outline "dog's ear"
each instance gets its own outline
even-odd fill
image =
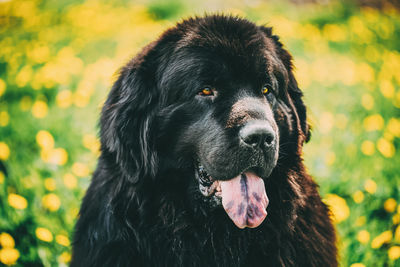
[[[288,73],[288,93],[290,98],[293,103],[294,107],[294,113],[295,111],[299,120],[300,129],[303,135],[303,141],[308,142],[311,136],[311,128],[307,121],[307,114],[306,107],[303,101],[303,94],[299,87],[297,82],[294,76],[293,71],[292,57],[289,52],[285,49],[280,41],[278,36],[272,34],[272,27],[267,27],[261,26],[260,28],[268,38],[269,38],[274,42],[277,54],[280,59],[284,65]]]
[[[144,51],[126,65],[120,72],[118,79],[114,84],[104,105],[102,111],[100,123],[100,133],[102,150],[103,156],[110,157],[118,164],[122,173],[130,182],[135,183],[139,182],[139,177],[154,176],[157,170],[157,155],[154,149],[154,140],[151,134],[151,130],[158,104],[158,97],[154,75],[150,68],[154,66],[148,51]]]
[[[288,92],[291,98],[296,109],[297,114],[299,118],[302,131],[304,135],[304,141],[307,142],[310,140],[311,136],[311,127],[307,121],[307,112],[306,107],[303,101],[303,94],[301,90],[299,88],[296,80],[293,74],[292,70],[290,70],[289,73],[289,77]]]

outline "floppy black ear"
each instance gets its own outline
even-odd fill
[[[288,91],[291,98],[296,109],[299,119],[301,128],[305,138],[304,141],[307,142],[310,140],[311,136],[311,127],[307,121],[307,112],[306,107],[303,101],[303,94],[301,90],[299,88],[296,80],[291,70],[290,69],[289,76],[289,82]]]
[[[307,121],[307,114],[306,107],[303,101],[303,94],[298,85],[293,73],[292,57],[289,52],[285,49],[280,41],[278,36],[272,34],[272,28],[268,27],[260,26],[261,30],[271,39],[272,39],[275,45],[277,53],[284,65],[288,72],[288,93],[292,101],[294,106],[294,110],[297,114],[299,122],[300,129],[304,137],[302,141],[308,142],[311,136],[311,128]]]
[[[157,108],[158,98],[154,75],[149,66],[153,65],[147,51],[136,57],[123,68],[109,95],[103,107],[100,122],[100,130],[102,150],[103,156],[111,157],[120,168],[122,173],[130,182],[135,183],[139,182],[139,177],[150,176],[154,176],[157,170],[157,155],[154,149],[154,140],[151,134],[151,129]]]

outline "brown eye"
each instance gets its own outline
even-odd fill
[[[265,85],[264,85],[262,89],[262,93],[265,95],[269,94],[271,90],[270,87],[271,86],[267,84]]]
[[[213,91],[211,87],[204,87],[204,89],[203,87],[199,93],[199,95],[206,96],[210,96],[214,95]]]

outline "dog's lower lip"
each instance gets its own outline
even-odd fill
[[[199,184],[200,190],[204,196],[209,197],[214,196],[221,197],[221,188],[220,181],[223,181],[218,179],[214,179],[211,175],[208,174],[204,167],[200,162],[201,161],[197,161],[197,167],[196,176],[198,180]],[[252,166],[242,171],[241,173],[247,172],[252,171],[250,172],[258,173],[259,169],[260,168],[256,166]],[[237,175],[233,176],[236,177]]]

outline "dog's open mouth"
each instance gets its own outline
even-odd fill
[[[264,180],[251,171],[246,171],[228,180],[221,180],[215,179],[209,175],[201,164],[199,164],[196,174],[199,184],[200,190],[205,197],[215,196],[222,198],[222,204],[226,212],[237,227],[242,228],[248,227],[253,228],[259,226],[265,218],[267,214],[266,208],[267,208],[269,201],[265,191]]]

